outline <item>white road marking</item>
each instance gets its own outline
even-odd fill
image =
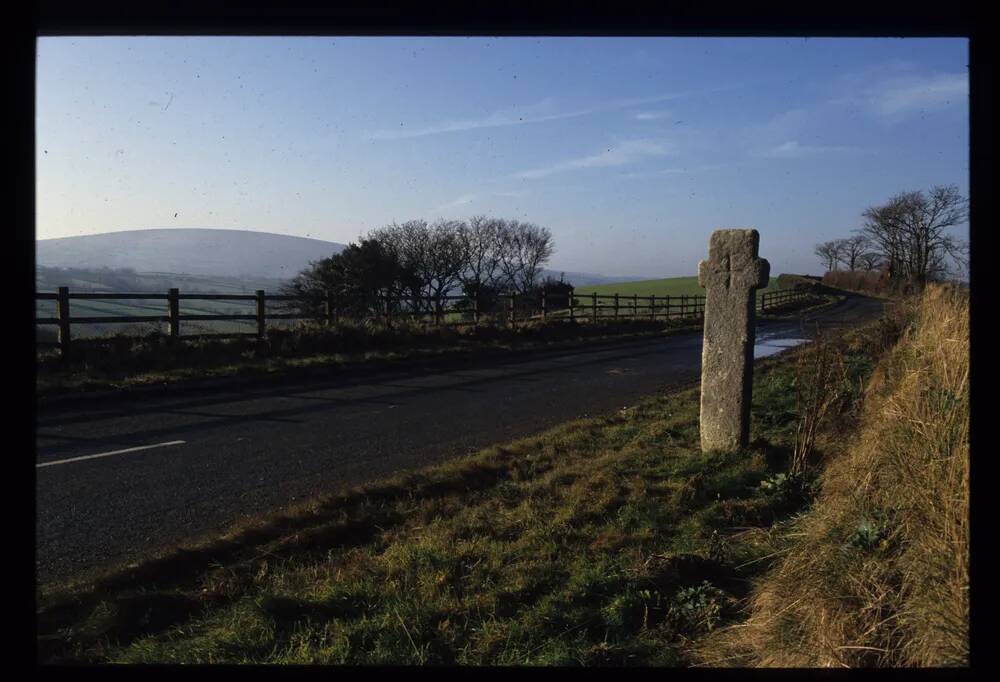
[[[184,444],[186,441],[180,440],[163,443],[141,446],[108,452],[59,460],[41,463],[36,464],[36,468],[44,467],[91,459],[105,457],[132,452],[162,447]]]

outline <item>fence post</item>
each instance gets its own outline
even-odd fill
[[[541,318],[544,322],[547,317],[547,303],[546,292],[543,288],[541,291]]]
[[[179,337],[179,288],[170,288],[168,291],[168,335],[173,340]]]
[[[513,329],[516,325],[516,319],[515,298],[516,294],[512,292],[509,296],[510,324]]]
[[[569,297],[569,303],[570,321],[575,321],[575,316],[574,318],[575,310],[575,293],[571,290]]]
[[[596,324],[597,320],[597,296],[596,292],[592,292],[592,301],[591,322]]]
[[[655,299],[656,299],[655,294],[650,294],[650,304],[651,320],[654,321],[656,316]]]
[[[617,322],[619,315],[619,294],[615,292],[614,297],[614,317]]]
[[[70,329],[69,287],[58,287],[57,307],[58,327],[58,339],[61,359],[66,360],[68,356],[71,336]]]
[[[473,298],[473,304],[474,324],[478,327],[480,320],[480,303],[479,292],[477,291]]]
[[[266,331],[265,306],[265,290],[256,290],[256,311],[257,333],[257,338],[264,338]]]
[[[666,296],[665,309],[666,307],[666,319],[669,321],[671,318],[671,297],[668,293]]]
[[[631,314],[632,319],[636,319],[638,317],[637,310],[637,294],[633,294],[632,309],[632,316]]]

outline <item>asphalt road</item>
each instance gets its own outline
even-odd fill
[[[36,564],[39,583],[47,583],[226,527],[243,516],[276,510],[307,497],[475,451],[491,444],[533,434],[563,421],[619,409],[647,396],[697,379],[700,371],[701,333],[694,333],[574,351],[542,351],[510,358],[467,361],[448,369],[376,372],[363,377],[299,381],[254,388],[218,388],[195,393],[156,395],[38,407],[36,434]],[[879,316],[883,304],[873,299],[852,296],[838,306],[801,319],[760,321],[758,332],[759,356],[781,350],[789,339],[811,336],[816,330],[853,326]]]

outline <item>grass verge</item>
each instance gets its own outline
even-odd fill
[[[741,616],[738,607],[754,579],[773,563],[773,535],[810,503],[817,464],[842,449],[843,437],[816,438],[802,475],[788,476],[802,406],[794,387],[815,349],[808,346],[756,363],[752,444],[745,452],[699,452],[697,388],[655,396],[611,415],[567,423],[544,433],[433,467],[301,505],[295,510],[242,525],[224,535],[70,584],[41,586],[38,591],[39,659],[46,662],[171,662],[525,665],[684,665],[691,662],[690,643]],[[844,371],[843,391],[823,422],[830,428],[851,423],[876,358],[895,336],[895,326],[883,321],[830,341]]]
[[[327,328],[307,323],[292,329],[270,329],[266,339],[216,339],[205,337],[174,343],[160,333],[140,337],[121,335],[75,342],[71,360],[63,363],[54,351],[39,356],[35,394],[41,398],[76,392],[125,389],[154,385],[189,383],[204,379],[305,375],[324,369],[377,368],[437,359],[475,357],[499,352],[573,347],[619,340],[633,340],[700,329],[700,321],[682,320],[659,321],[623,320],[615,323],[585,324],[572,322],[526,323],[514,329],[490,326],[467,328],[397,325],[391,328],[346,323]]]
[[[951,287],[929,287],[910,314],[911,321],[902,340],[881,364],[870,383],[861,427],[846,453],[829,464],[819,481],[822,490],[813,509],[776,537],[775,550],[783,558],[754,588],[746,619],[739,627],[723,629],[699,644],[696,652],[702,663],[771,666],[967,666],[969,662],[969,334],[968,295]]]

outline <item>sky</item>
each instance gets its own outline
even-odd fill
[[[712,230],[727,227],[755,227],[772,272],[822,273],[813,246],[860,228],[862,211],[901,192],[952,183],[969,196],[968,47],[967,39],[266,37],[39,37],[36,88],[36,239],[146,228],[189,227],[245,229],[348,242],[393,221],[467,218],[479,214],[530,221],[551,229],[556,245],[550,268],[636,277],[695,275]]]

